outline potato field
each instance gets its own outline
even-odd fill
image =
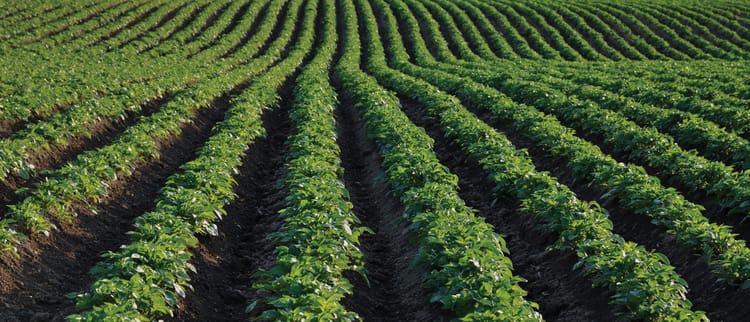
[[[0,321],[709,321],[750,321],[750,120],[750,1],[651,0],[191,0],[0,0]]]

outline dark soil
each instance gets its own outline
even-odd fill
[[[631,158],[632,153],[624,151],[615,151],[615,146],[605,140],[605,136],[597,133],[588,133],[580,126],[572,122],[560,119],[560,123],[564,126],[574,129],[579,137],[588,141],[597,146],[604,153],[611,156],[617,160],[630,163],[644,168],[648,174],[660,179],[662,185],[667,188],[674,188],[685,197],[686,200],[698,205],[704,206],[707,210],[703,211],[703,215],[709,218],[711,221],[731,226],[734,233],[738,234],[739,239],[750,240],[750,221],[744,220],[743,215],[733,214],[729,214],[729,209],[723,208],[719,205],[718,197],[714,194],[709,194],[706,189],[696,191],[694,188],[683,183],[681,179],[676,176],[649,165],[644,158],[638,158],[636,161]],[[566,170],[561,170],[560,174],[567,174]],[[545,108],[538,109],[547,113]],[[696,150],[702,152],[701,147]],[[534,145],[529,143],[530,146]]]
[[[674,235],[668,234],[663,227],[651,224],[649,218],[627,212],[615,201],[608,202],[599,198],[605,191],[589,186],[588,182],[576,182],[572,176],[572,171],[567,166],[567,160],[556,158],[514,129],[507,122],[493,121],[487,112],[480,112],[478,116],[508,136],[516,147],[527,149],[537,169],[541,171],[548,171],[563,184],[569,187],[583,200],[596,201],[609,211],[610,218],[613,222],[614,232],[622,236],[627,240],[643,245],[646,249],[658,251],[666,255],[676,270],[689,286],[688,298],[693,302],[695,309],[705,311],[713,321],[741,321],[743,317],[750,313],[750,308],[743,304],[750,294],[750,290],[746,290],[717,281],[717,275],[711,273],[711,269],[701,257],[696,256],[688,249],[678,243]]]
[[[447,311],[443,311],[438,304],[429,303],[430,294],[422,285],[422,278],[427,273],[425,269],[409,267],[417,251],[417,247],[408,240],[407,222],[402,217],[404,209],[397,199],[389,192],[389,187],[383,178],[384,174],[382,169],[377,146],[367,138],[361,116],[355,110],[353,103],[343,98],[337,112],[338,134],[342,163],[345,170],[345,183],[351,197],[355,212],[363,225],[373,230],[374,234],[364,235],[361,239],[361,248],[366,258],[367,280],[356,274],[351,274],[350,280],[355,285],[354,294],[343,301],[347,308],[357,313],[366,321],[448,321],[453,317]]]
[[[243,321],[256,317],[269,307],[262,304],[249,314],[244,311],[247,305],[268,295],[251,287],[254,282],[253,274],[260,269],[270,269],[275,261],[274,251],[276,244],[265,236],[281,227],[282,220],[278,213],[285,205],[287,190],[280,182],[287,174],[286,156],[288,151],[286,142],[292,130],[289,114],[292,103],[295,72],[279,90],[279,94],[282,99],[278,107],[264,113],[262,118],[266,136],[252,145],[246,155],[237,182],[235,201],[226,207],[228,216],[217,224],[220,234],[218,238],[207,236],[200,238],[200,244],[193,252],[194,258],[192,262],[199,274],[194,274],[192,284],[194,288],[178,306],[174,321]],[[278,20],[270,39],[274,39],[280,32],[282,22]],[[296,43],[301,30],[296,27],[290,44]],[[291,48],[287,46],[281,56],[286,56]],[[305,10],[300,10],[298,21],[302,19]],[[259,52],[265,52],[266,44]]]
[[[277,244],[265,237],[278,229],[283,221],[277,213],[285,207],[286,190],[279,182],[287,174],[286,156],[288,149],[285,143],[291,131],[291,123],[288,116],[291,103],[291,82],[281,90],[282,101],[279,107],[264,113],[262,120],[268,136],[260,139],[251,146],[247,153],[239,174],[235,191],[237,199],[226,207],[228,215],[217,224],[220,236],[216,237],[201,237],[199,246],[193,251],[194,257],[192,261],[198,273],[192,276],[193,291],[188,292],[186,299],[180,304],[172,321],[245,321],[258,314],[265,308],[259,307],[251,314],[245,313],[245,307],[251,302],[259,299],[264,295],[251,287],[254,281],[252,274],[261,268],[268,269],[273,265],[275,257],[273,252]]]
[[[210,108],[203,109],[178,137],[160,142],[160,159],[140,162],[132,175],[121,177],[111,185],[110,192],[93,210],[82,204],[74,205],[79,214],[70,222],[54,222],[59,228],[48,237],[35,235],[19,244],[19,257],[0,253],[0,321],[59,321],[75,311],[74,302],[64,294],[85,291],[92,282],[88,270],[101,259],[100,255],[130,242],[126,232],[132,229],[132,219],[154,208],[154,201],[169,176],[180,171],[179,166],[194,158],[196,149],[209,138],[212,126],[225,115],[230,95],[216,99]],[[285,205],[286,190],[280,182],[287,175],[287,139],[293,131],[289,116],[294,91],[291,79],[280,90],[282,101],[278,108],[265,112],[262,123],[268,134],[250,146],[237,176],[236,200],[226,207],[228,215],[218,223],[220,235],[216,237],[200,237],[200,245],[191,251],[197,272],[191,276],[193,288],[179,305],[170,321],[239,321],[253,319],[269,307],[261,303],[253,312],[245,313],[245,306],[271,294],[251,288],[256,270],[273,267],[277,243],[266,237],[283,225],[278,213]],[[347,272],[355,291],[341,302],[368,321],[448,321],[456,316],[429,301],[431,293],[421,283],[428,269],[409,267],[418,249],[410,240],[402,206],[385,181],[376,143],[367,138],[363,122],[353,103],[343,96],[336,114],[344,182],[358,218],[375,233],[362,235],[360,247],[365,255],[367,278]],[[445,138],[438,121],[426,119],[422,105],[403,98],[405,112],[435,139],[435,150],[441,162],[459,177],[460,196],[506,239],[515,273],[529,280],[521,285],[528,292],[527,299],[540,304],[540,311],[547,321],[623,321],[616,315],[622,308],[608,304],[612,291],[592,287],[591,279],[573,268],[578,259],[573,253],[548,249],[558,238],[556,233],[542,230],[543,222],[519,210],[518,202],[508,195],[492,192],[494,185],[478,163],[467,158],[460,148]],[[484,111],[477,116],[508,135],[517,147],[527,149],[538,171],[548,171],[582,199],[597,201],[609,210],[615,233],[668,256],[672,264],[690,287],[688,295],[696,310],[704,310],[713,321],[744,321],[750,313],[750,305],[746,305],[750,291],[720,282],[705,261],[681,245],[662,228],[652,225],[648,218],[627,213],[617,201],[602,202],[602,191],[573,179],[565,160],[554,157],[506,123],[495,121]],[[28,156],[37,169],[57,169],[83,152],[104,146],[142,117],[154,113],[169,96],[144,103],[143,111],[131,114],[124,120],[103,120],[94,126],[91,137],[81,137]],[[691,200],[710,208],[704,213],[717,222],[731,224],[742,239],[750,239],[750,221],[743,222],[739,216],[726,216],[726,211],[713,204],[710,196],[686,193],[689,189],[662,177]],[[549,30],[511,6],[498,6],[514,27],[527,23],[531,30],[519,31],[526,40],[530,32],[536,32],[552,46]],[[22,201],[14,192],[44,179],[40,175],[27,180],[12,175],[0,188],[0,204],[11,205]],[[117,21],[104,22],[93,30],[105,40],[146,19],[160,7],[155,6],[117,29]],[[636,34],[675,43],[647,18],[648,12],[633,16],[643,28],[621,21]],[[48,26],[32,26],[29,31],[45,29],[46,33],[26,43],[69,31],[68,17],[90,9],[91,5],[49,21]],[[245,44],[268,17],[269,4],[265,4],[238,44],[222,55],[229,57]],[[81,21],[91,21],[107,10],[123,9],[118,19],[149,3],[121,1],[83,17]],[[50,115],[40,115],[25,121],[0,123],[0,138],[9,137],[30,123],[44,121]],[[250,6],[250,1],[239,8],[221,34],[233,31]],[[612,21],[627,14],[617,7],[599,6],[614,16],[602,20],[622,35]],[[175,6],[146,32],[151,32],[169,22],[185,5]],[[167,38],[190,25],[205,5],[192,12],[190,18],[167,34]],[[199,31],[207,30],[229,6],[223,5]],[[582,136],[611,154],[601,137]],[[275,21],[270,40],[278,37],[284,21]],[[271,44],[268,40],[255,56],[261,55]],[[122,43],[122,47],[142,37],[144,33]],[[57,107],[52,113],[63,112],[69,104]],[[320,35],[321,17],[317,17],[316,33]],[[279,17],[290,9],[286,2]],[[623,153],[611,155],[625,161]],[[529,43],[535,49],[545,43]],[[449,42],[450,50],[455,51],[455,42]],[[72,40],[85,34],[70,34]],[[217,43],[211,40],[202,50]],[[306,13],[300,9],[299,20]],[[0,216],[7,210],[2,206]]]
[[[528,280],[522,287],[529,292],[526,298],[539,304],[540,312],[547,321],[621,321],[612,313],[616,308],[607,303],[612,293],[604,289],[591,287],[592,281],[579,270],[574,271],[573,267],[579,258],[570,252],[551,251],[547,250],[558,238],[556,233],[540,229],[542,222],[518,210],[518,204],[512,197],[496,193],[490,193],[495,185],[489,179],[489,175],[477,162],[467,159],[461,148],[445,139],[437,121],[427,119],[421,106],[413,101],[401,97],[404,110],[415,123],[426,128],[427,132],[435,141],[435,151],[442,163],[449,167],[450,171],[459,176],[460,195],[467,205],[479,211],[478,215],[484,217],[506,241],[514,267],[514,273]]]
[[[65,298],[66,293],[84,291],[92,281],[87,271],[99,260],[102,253],[116,250],[118,246],[130,242],[125,232],[131,229],[132,219],[152,209],[159,189],[163,186],[168,176],[177,171],[180,165],[192,159],[195,151],[209,137],[211,127],[221,118],[228,105],[228,97],[223,97],[216,100],[212,106],[199,112],[193,123],[184,126],[180,136],[160,142],[160,159],[141,163],[129,178],[121,173],[120,179],[112,183],[109,194],[98,206],[95,212],[83,205],[75,205],[79,215],[70,222],[55,222],[59,229],[52,231],[50,237],[34,236],[19,245],[19,259],[7,253],[0,255],[0,307],[3,321],[58,321],[75,311],[74,302]]]
[[[119,118],[111,119],[107,118],[103,119],[88,131],[92,132],[90,137],[82,136],[70,140],[64,144],[52,144],[49,150],[43,150],[39,152],[29,154],[27,161],[34,165],[36,170],[58,169],[68,162],[74,160],[80,153],[102,147],[109,143],[126,129],[138,122],[141,118],[146,117],[154,113],[169,99],[170,95],[166,95],[162,97],[147,101],[142,106],[141,113],[129,112],[124,120]],[[16,195],[14,191],[23,187],[27,187],[44,178],[34,175],[30,180],[26,180],[15,174],[11,174],[5,182],[0,182],[0,201],[4,205],[14,204],[21,201],[21,196]],[[4,206],[0,211],[0,214],[4,214],[6,210]]]

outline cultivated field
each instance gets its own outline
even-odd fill
[[[750,3],[745,1],[357,0],[128,1],[124,0],[1,0],[0,13],[0,321],[233,321],[238,320],[351,321],[747,321],[750,313],[750,179]]]

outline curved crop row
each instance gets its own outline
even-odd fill
[[[615,291],[614,302],[630,309],[628,315],[635,318],[663,321],[698,321],[706,318],[703,313],[690,311],[692,304],[684,298],[687,291],[685,283],[674,271],[663,255],[651,253],[636,244],[626,242],[620,237],[612,233],[612,224],[597,204],[580,201],[573,192],[545,173],[536,172],[533,164],[527,155],[515,149],[509,140],[480,121],[463,107],[456,98],[448,95],[426,82],[401,73],[388,67],[381,47],[370,51],[369,69],[380,80],[397,91],[422,103],[430,115],[437,119],[445,130],[447,136],[463,147],[468,154],[492,174],[491,178],[498,186],[498,190],[509,193],[521,201],[523,210],[546,221],[546,227],[560,233],[559,246],[576,252],[586,270],[595,275],[595,284],[605,286]],[[400,37],[393,29],[395,18],[384,3],[376,1],[386,20],[383,26],[387,31],[386,38],[392,63],[405,69],[409,69],[408,55],[403,49]],[[371,47],[381,46],[380,41],[374,34]],[[409,11],[397,6],[395,12],[403,13]],[[401,3],[391,2],[395,7]]]
[[[1,98],[0,103],[4,107],[0,113],[0,121],[11,121],[27,119],[32,116],[40,118],[44,118],[57,111],[86,99],[108,94],[132,82],[137,83],[154,78],[146,72],[159,66],[154,64],[148,68],[122,68],[124,62],[132,62],[133,58],[127,59],[121,59],[115,64],[98,63],[92,64],[88,58],[90,54],[85,52],[78,54],[84,57],[68,58],[61,58],[57,61],[62,67],[55,70],[49,70],[41,69],[30,73],[28,69],[24,69],[26,75],[14,78],[15,86],[26,89],[20,94]],[[99,48],[92,48],[89,52],[96,54]],[[122,77],[113,78],[111,74],[117,74]],[[130,28],[137,31],[136,25]]]
[[[415,263],[431,270],[425,277],[425,285],[434,292],[432,301],[440,302],[445,308],[453,310],[466,320],[493,320],[538,321],[542,318],[535,310],[536,304],[524,301],[525,293],[518,284],[523,279],[513,276],[511,261],[504,255],[507,251],[502,238],[494,233],[491,226],[473,215],[473,210],[466,206],[457,193],[457,178],[441,165],[431,148],[432,142],[423,129],[417,127],[398,109],[399,101],[393,94],[380,87],[374,79],[359,70],[360,60],[360,46],[355,9],[350,1],[345,1],[343,19],[346,23],[344,56],[336,68],[337,78],[342,82],[344,94],[352,98],[358,108],[362,110],[368,135],[379,145],[387,178],[395,195],[399,197],[406,208],[405,214],[411,225],[417,243],[421,248]],[[366,8],[366,4],[359,0],[358,9]]]
[[[630,14],[625,11],[619,9],[608,4],[598,4],[598,3],[591,6],[606,12],[620,21],[624,25],[631,29],[635,34],[644,39],[646,43],[665,56],[671,59],[685,60],[690,59],[690,56],[673,48],[671,44],[657,34],[650,28]]]
[[[551,59],[562,59],[561,53],[550,45],[538,31],[520,14],[512,7],[494,2],[490,2],[482,0],[471,0],[474,1],[479,1],[495,10],[506,19],[509,21],[509,25],[505,27],[513,30],[517,30],[520,35],[524,37],[524,38],[531,48],[544,58]]]
[[[701,25],[716,33],[717,38],[722,38],[732,43],[736,44],[745,50],[750,50],[750,29],[738,22],[737,17],[733,17],[725,12],[717,12],[720,8],[700,8],[698,13],[694,8],[674,8],[687,17],[695,20]]]
[[[71,56],[63,53],[45,53],[52,57],[44,55],[19,56],[20,60],[8,65],[16,66],[14,73],[23,70],[24,74],[11,77],[16,87],[25,89],[18,95],[1,98],[0,103],[4,108],[0,113],[0,120],[10,120],[25,119],[33,115],[44,118],[54,111],[66,108],[83,100],[115,92],[118,88],[147,81],[155,74],[164,74],[163,69],[170,70],[184,62],[184,56],[195,53],[210,40],[214,39],[219,31],[228,24],[233,14],[240,7],[234,6],[195,39],[198,28],[187,26],[172,36],[176,38],[161,42],[154,53],[167,55],[154,57],[153,55],[144,61],[144,57],[137,56],[133,51],[139,51],[140,40],[129,44],[115,52],[106,52],[113,47],[118,47],[138,38],[126,37],[128,33],[120,33],[106,41],[87,48]],[[203,61],[208,62],[224,52],[218,46],[207,51],[202,57],[196,57],[187,62],[192,63]],[[148,24],[137,24],[127,29],[147,32]],[[226,41],[238,41],[239,37],[229,34],[225,35]],[[51,66],[51,68],[25,68],[26,65],[34,65]],[[151,32],[161,39],[167,30]],[[50,65],[41,63],[41,61],[54,59],[57,63]],[[207,17],[192,22],[199,25],[205,24]],[[253,11],[248,10],[248,15],[253,16]],[[92,56],[96,56],[95,63],[92,63]],[[121,77],[113,78],[114,73]],[[263,4],[263,0],[254,3]],[[239,5],[243,3],[233,2]]]
[[[19,233],[11,227],[17,225],[33,233],[48,233],[52,225],[46,217],[51,211],[55,216],[64,220],[74,216],[71,206],[74,201],[87,202],[94,201],[106,195],[110,181],[116,180],[118,173],[129,174],[136,165],[134,161],[141,160],[157,155],[158,148],[156,139],[170,137],[180,132],[180,126],[189,121],[194,112],[209,105],[214,98],[226,94],[247,79],[259,74],[278,60],[284,47],[291,40],[300,0],[293,2],[285,20],[285,27],[278,38],[274,40],[265,55],[216,77],[200,81],[188,89],[175,93],[172,99],[156,113],[139,121],[136,125],[129,128],[111,144],[105,147],[83,153],[74,161],[59,170],[47,173],[48,178],[29,191],[29,197],[17,205],[11,206],[7,218],[2,221],[2,250],[14,250]]]
[[[571,5],[576,9],[584,12],[599,18],[615,32],[613,34],[616,38],[621,39],[631,46],[637,51],[648,59],[667,59],[668,57],[663,53],[658,50],[645,38],[639,35],[638,30],[633,28],[618,17],[598,7],[581,3],[572,3]]]
[[[678,110],[661,108],[650,105],[640,103],[594,86],[581,85],[567,79],[538,75],[542,76],[539,81],[545,82],[558,88],[565,88],[564,93],[570,93],[581,99],[592,100],[602,107],[613,110],[632,120],[641,126],[648,127],[653,127],[664,133],[672,135],[677,142],[688,148],[698,148],[707,158],[722,162],[742,170],[750,169],[750,143],[745,139],[730,131],[723,129],[713,122],[707,121],[694,114]]]
[[[686,52],[691,52],[692,47],[704,54],[698,54],[699,59],[705,57],[700,55],[707,55],[715,58],[726,59],[731,59],[735,58],[734,54],[716,46],[695,34],[690,25],[677,21],[673,15],[666,15],[660,12],[661,9],[657,9],[644,6],[635,5],[636,10],[641,12],[649,17],[653,21],[658,21],[663,27],[669,31],[668,35],[673,38],[681,38],[686,46],[693,46],[689,49],[682,49]],[[674,46],[679,48],[681,46]]]
[[[727,132],[710,122],[706,122],[693,115],[660,109],[625,101],[616,97],[608,98],[606,93],[590,87],[586,88],[584,92],[576,91],[571,81],[555,82],[555,86],[561,86],[568,91],[573,91],[581,97],[598,101],[603,106],[610,108],[622,106],[627,106],[627,109],[616,108],[630,118],[642,125],[656,126],[660,131],[664,131],[674,135],[676,139],[691,146],[702,146],[708,157],[724,161],[744,169],[749,165],[748,160],[748,150],[750,146],[745,139]],[[540,67],[540,75],[549,74],[550,70]],[[610,79],[605,76],[604,80]]]
[[[643,168],[622,164],[601,152],[598,147],[576,137],[571,129],[563,127],[554,117],[547,116],[532,107],[515,103],[504,95],[481,84],[494,85],[502,81],[500,76],[489,68],[485,71],[459,67],[454,64],[438,64],[427,55],[426,45],[412,33],[407,38],[415,49],[414,55],[418,61],[438,70],[410,67],[409,72],[429,81],[442,89],[458,95],[472,105],[490,111],[499,119],[512,122],[513,126],[555,155],[570,160],[569,164],[576,178],[585,178],[606,191],[605,198],[620,198],[625,208],[637,214],[644,214],[654,218],[654,223],[665,226],[677,235],[679,240],[705,256],[715,267],[722,280],[747,285],[750,280],[750,251],[744,241],[735,239],[730,227],[710,223],[701,213],[703,208],[689,202],[674,190],[664,188],[657,179],[646,174]],[[437,71],[441,69],[451,71],[469,79]],[[474,79],[480,83],[469,80]]]
[[[525,5],[524,3],[513,2],[511,3],[498,3],[495,5],[505,5],[510,6],[517,12],[522,15],[522,18],[527,20],[544,38],[544,40],[559,52],[563,59],[573,61],[591,59],[595,59],[595,55],[589,56],[590,52],[586,50],[591,48],[579,48],[568,43],[560,33],[560,31],[550,25],[544,18],[544,17],[531,8]]]
[[[602,29],[600,32],[595,29],[580,15],[564,6],[558,6],[551,9],[542,7],[537,4],[536,8],[544,11],[553,16],[556,12],[559,16],[555,19],[560,26],[564,22],[570,26],[566,30],[566,34],[572,34],[567,37],[576,37],[575,32],[581,33],[581,37],[590,43],[598,52],[612,60],[621,60],[626,58],[623,53],[611,46],[609,42],[614,42],[621,41],[617,45],[621,45],[622,39],[612,36],[613,32],[605,25],[604,26],[598,18],[593,17],[592,21],[600,23],[593,25]],[[626,54],[632,54],[630,51]],[[575,40],[579,42],[582,40]]]
[[[720,276],[720,280],[747,285],[750,278],[750,251],[744,241],[735,239],[730,227],[711,223],[701,213],[704,208],[688,201],[675,190],[663,187],[656,178],[648,175],[643,168],[620,163],[601,152],[599,148],[575,136],[573,130],[564,127],[553,117],[545,115],[532,107],[516,103],[500,93],[472,81],[441,72],[424,69],[409,69],[414,73],[434,83],[441,88],[457,95],[473,106],[491,111],[497,119],[512,122],[513,126],[554,155],[568,160],[575,178],[587,180],[607,192],[602,198],[607,199],[618,198],[625,209],[637,214],[642,214],[654,218],[653,223],[665,226],[683,243],[706,256]],[[437,68],[446,70],[492,85],[496,76],[489,72],[432,65]]]
[[[694,113],[728,128],[737,133],[742,134],[750,132],[750,114],[745,106],[723,105],[717,105],[709,101],[696,97],[687,96],[674,90],[674,87],[665,82],[661,83],[652,83],[636,80],[625,82],[610,78],[602,77],[596,77],[592,75],[581,79],[589,82],[590,84],[600,86],[608,90],[632,97],[642,102],[668,108],[676,109]]]
[[[22,2],[17,2],[10,4],[6,4],[0,17],[0,32],[12,32],[9,30],[3,30],[9,27],[16,28],[21,22],[32,26],[36,25],[30,21],[35,20],[47,19],[45,22],[63,17],[67,13],[75,8],[78,3],[71,3],[75,6],[66,6],[67,2],[49,1],[26,1]],[[5,34],[1,38],[5,39],[12,36],[9,34]]]
[[[365,275],[364,258],[359,248],[359,235],[371,231],[363,227],[355,227],[360,223],[347,199],[348,193],[341,178],[340,151],[336,141],[336,123],[333,112],[337,105],[336,93],[329,81],[329,70],[336,48],[336,21],[333,0],[321,1],[323,16],[323,30],[316,55],[297,78],[290,117],[297,131],[288,141],[289,148],[288,173],[283,182],[290,194],[286,197],[287,207],[278,213],[285,220],[281,228],[269,236],[280,243],[275,252],[276,260],[275,265],[267,271],[260,271],[255,275],[260,279],[252,287],[269,291],[273,294],[264,300],[273,307],[258,317],[263,320],[350,320],[361,319],[357,314],[349,311],[341,304],[342,298],[353,293],[353,286],[344,275],[347,270]],[[251,303],[248,309],[253,309],[257,303]]]
[[[499,12],[496,8],[481,1],[475,0],[461,0],[457,3],[475,7],[486,15],[490,22],[493,26],[496,33],[506,39],[516,53],[524,58],[531,58],[535,59],[542,58],[542,53],[539,53],[533,49],[527,40],[522,36],[521,31],[515,29],[511,24],[510,20],[504,15]]]
[[[85,26],[78,28],[76,23],[73,24],[74,30],[63,30],[53,36],[45,37],[46,42],[35,43],[31,43],[23,47],[7,50],[1,57],[3,64],[0,68],[3,72],[1,77],[6,82],[25,77],[25,72],[33,72],[39,69],[47,69],[54,66],[43,63],[61,59],[65,60],[73,58],[68,56],[60,56],[61,52],[81,50],[85,43],[73,43],[69,46],[53,46],[61,40],[71,40],[81,36],[92,35],[104,35],[106,30],[92,30],[99,19],[95,20],[91,19],[84,22],[78,22]],[[149,10],[158,8],[164,4],[157,1],[151,5],[147,5],[143,3],[131,4],[131,7],[126,6],[117,10],[113,10],[102,13],[92,14],[92,17],[99,17],[101,20],[116,23],[120,16],[128,12],[142,10],[147,13]],[[87,27],[91,29],[81,29]],[[70,42],[65,42],[66,45]]]
[[[521,40],[516,38],[512,39],[508,39],[498,32],[487,14],[476,6],[467,1],[455,1],[451,2],[460,9],[460,13],[464,15],[471,21],[476,22],[477,29],[487,41],[488,45],[497,57],[509,59],[524,57],[534,57],[535,53],[527,48],[517,54],[514,50],[511,41],[517,42]],[[445,3],[443,0],[439,3]]]
[[[98,45],[99,43],[113,41],[106,45],[106,46],[112,49],[116,46],[124,46],[132,41],[140,40],[144,40],[148,41],[147,35],[158,37],[166,37],[193,15],[194,12],[204,9],[209,2],[195,1],[175,7],[164,6],[146,16],[139,16],[134,20],[130,21],[126,20],[122,28],[118,28],[116,32],[112,32],[102,37],[94,37],[82,41],[89,41],[88,47]]]
[[[443,8],[443,10],[449,14],[463,35],[467,42],[467,44],[477,55],[486,60],[494,60],[499,59],[481,34],[479,29],[463,10],[460,10],[457,5],[452,2],[441,0],[432,0],[431,2]]]
[[[748,49],[748,42],[736,36],[732,37],[732,32],[724,26],[711,19],[707,16],[696,16],[689,13],[684,8],[668,7],[662,6],[654,9],[664,11],[665,17],[673,17],[679,21],[675,25],[689,25],[692,32],[712,43],[724,50],[738,57],[747,58],[747,54],[742,52]],[[716,31],[717,35],[713,34],[712,30]],[[728,37],[731,41],[723,38]]]
[[[186,37],[179,42],[166,42],[161,44],[164,52],[168,52],[171,56],[145,60],[130,51],[138,49],[127,45],[116,53],[105,53],[110,47],[119,47],[136,38],[129,37],[129,33],[120,33],[106,41],[76,52],[73,56],[62,53],[48,53],[50,57],[46,55],[26,56],[20,56],[23,61],[14,63],[38,65],[45,60],[55,60],[55,65],[41,64],[50,68],[23,68],[15,69],[14,73],[24,70],[23,75],[16,75],[12,77],[15,86],[26,89],[17,95],[1,98],[0,103],[5,107],[0,113],[0,120],[9,120],[26,119],[32,115],[43,118],[51,113],[87,99],[108,94],[130,83],[138,83],[152,79],[154,73],[178,64],[177,58],[196,43],[186,44]],[[127,28],[127,29],[146,33],[150,25],[142,23]],[[166,34],[169,30],[159,30],[152,32],[159,37]],[[96,56],[96,60],[92,64],[92,56]],[[193,21],[199,24],[206,21]],[[113,78],[114,73],[120,77]]]
[[[467,60],[475,61],[479,61],[485,58],[480,55],[475,53],[468,41],[466,41],[456,22],[446,10],[432,1],[423,1],[424,6],[433,14],[434,19],[438,21],[443,30],[444,28],[443,36],[447,38],[453,46],[451,47],[454,51],[454,54]]]
[[[23,45],[17,49],[29,52],[46,52],[48,47],[58,47],[64,43],[75,43],[86,44],[85,38],[106,34],[107,27],[117,31],[117,26],[123,25],[121,20],[126,21],[134,19],[143,14],[147,14],[165,6],[170,6],[165,2],[159,1],[149,2],[143,1],[134,3],[124,2],[116,5],[111,8],[104,11],[88,15],[80,21],[75,21],[60,30],[53,30],[29,39],[24,40]],[[172,6],[180,6],[177,4],[172,4]],[[67,18],[65,22],[71,22]]]
[[[579,7],[574,4],[562,7],[563,9],[578,17],[570,18],[577,20],[581,27],[577,28],[585,28],[582,24],[587,24],[595,32],[600,34],[591,36],[605,42],[613,49],[620,53],[624,59],[629,59],[640,60],[647,59],[647,56],[639,51],[634,43],[634,37],[633,32],[621,35],[620,32],[625,33],[630,31],[621,24],[615,24],[611,16],[606,17],[600,13],[594,13],[590,11],[588,7]]]
[[[127,112],[140,112],[142,103],[168,93],[188,90],[186,84],[215,76],[234,67],[235,64],[245,64],[249,58],[254,56],[271,34],[274,20],[266,20],[256,34],[244,44],[242,50],[234,53],[233,58],[216,61],[210,59],[224,52],[223,46],[215,46],[203,52],[206,60],[195,58],[186,64],[168,65],[169,59],[157,70],[150,71],[151,73],[162,72],[161,77],[142,83],[137,83],[118,89],[109,95],[85,101],[71,107],[62,113],[55,114],[48,120],[31,124],[22,130],[3,140],[0,149],[0,181],[4,181],[11,172],[25,174],[35,167],[26,161],[26,157],[33,152],[49,148],[50,144],[64,145],[73,138],[86,134],[91,126],[103,118],[124,118]],[[226,40],[239,42],[243,34],[237,34]],[[277,45],[275,51],[280,51],[283,46]],[[278,10],[282,1],[277,1]]]
[[[196,232],[216,235],[215,220],[226,214],[223,207],[234,199],[232,178],[241,164],[245,152],[253,142],[263,134],[260,117],[263,111],[278,104],[277,90],[291,73],[300,66],[313,44],[313,27],[316,3],[308,0],[302,25],[306,27],[290,52],[288,57],[259,77],[237,98],[232,99],[224,120],[215,126],[211,137],[198,153],[197,158],[181,166],[182,172],[170,177],[157,200],[157,208],[137,218],[134,223],[135,230],[131,235],[133,242],[118,251],[105,254],[105,260],[96,265],[92,270],[95,280],[88,292],[77,295],[77,305],[84,312],[67,317],[71,321],[99,321],[105,318],[149,320],[172,313],[179,297],[185,297],[185,288],[190,288],[189,272],[195,269],[189,262],[191,256],[188,250],[197,244]]]
[[[22,32],[18,33],[22,37],[16,37],[4,42],[0,47],[0,52],[6,53],[14,49],[34,42],[40,39],[44,39],[44,36],[56,33],[60,33],[70,27],[81,24],[100,14],[109,14],[118,10],[130,8],[137,7],[145,2],[134,4],[124,1],[103,1],[90,6],[83,6],[82,8],[74,6],[66,7],[68,9],[73,9],[64,13],[61,18],[54,21],[48,21],[43,24],[32,20],[21,22],[20,25]],[[42,15],[39,19],[45,19]],[[21,28],[28,27],[25,29]]]
[[[701,147],[707,157],[722,161],[728,160],[728,164],[744,169],[750,166],[750,144],[744,139],[732,133],[728,133],[711,122],[707,122],[694,115],[672,110],[667,110],[632,102],[618,96],[613,96],[605,91],[592,87],[581,88],[572,81],[562,79],[551,81],[547,75],[557,72],[540,66],[537,74],[525,78],[553,84],[557,88],[564,88],[566,93],[571,92],[582,98],[596,101],[603,107],[615,110],[643,126],[654,126],[661,131],[674,135],[677,140],[692,147]],[[502,72],[513,68],[513,66],[497,66],[498,72]],[[511,72],[504,72],[512,75],[505,78],[512,78],[515,74]],[[560,93],[550,88],[550,93]],[[429,17],[426,20],[423,13],[422,17],[424,21],[429,21]],[[603,77],[603,81],[609,78]],[[483,68],[481,65],[476,68]]]
[[[553,28],[557,30],[560,35],[569,45],[577,50],[586,60],[602,60],[606,57],[612,59],[611,52],[601,52],[593,43],[594,38],[591,30],[587,28],[587,25],[580,25],[574,28],[560,15],[564,13],[562,9],[553,10],[545,6],[541,6],[534,3],[529,3],[528,7],[546,21]],[[588,40],[583,36],[589,35]],[[607,48],[601,46],[598,48]],[[582,34],[588,32],[590,33],[584,34]]]

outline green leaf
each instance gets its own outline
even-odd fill
[[[245,309],[245,313],[251,313],[256,307],[258,303],[258,300],[256,300],[247,305]]]

